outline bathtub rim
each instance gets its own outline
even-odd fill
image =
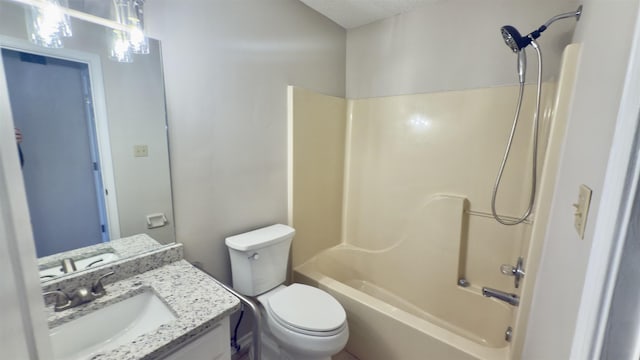
[[[393,320],[422,333],[426,334],[443,343],[469,355],[484,360],[509,359],[511,342],[502,347],[495,347],[485,346],[437,325],[409,313],[341,282],[314,269],[307,269],[313,265],[313,260],[324,252],[324,251],[293,269],[293,279],[297,282],[305,283],[304,277],[314,283],[308,284],[324,290],[331,290],[342,294],[356,301],[370,310],[389,317]]]

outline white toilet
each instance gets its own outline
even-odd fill
[[[225,242],[230,252],[233,286],[239,293],[249,296],[256,296],[260,305],[263,321],[262,332],[263,346],[262,359],[267,360],[285,359],[290,360],[328,360],[343,349],[348,339],[348,329],[345,310],[331,295],[319,289],[301,284],[283,285],[286,275],[289,251],[295,230],[289,226],[278,224],[226,238]]]

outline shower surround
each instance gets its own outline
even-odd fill
[[[526,326],[526,313],[535,274],[529,272],[521,289],[515,289],[513,278],[500,273],[500,264],[514,264],[519,256],[524,256],[526,270],[534,269],[539,258],[540,241],[531,240],[543,232],[536,226],[545,226],[549,195],[543,187],[555,174],[555,168],[549,169],[541,164],[557,157],[558,150],[553,147],[562,136],[564,120],[553,118],[559,102],[567,103],[572,83],[562,85],[562,75],[558,93],[563,100],[556,100],[556,83],[544,84],[541,114],[540,174],[542,204],[536,204],[536,214],[526,223],[514,226],[499,225],[490,215],[491,191],[513,118],[517,86],[351,100],[338,99],[297,88],[289,88],[289,222],[297,231],[292,250],[293,280],[321,287],[337,298],[346,309],[351,332],[347,350],[365,360],[439,358],[456,359],[509,359],[520,351]],[[497,202],[498,214],[518,218],[527,206],[530,174],[531,124],[534,111],[535,86],[527,86],[520,124]],[[481,295],[483,286],[528,297],[520,308]],[[513,329],[511,342],[507,342],[505,334],[509,328]],[[545,155],[547,147],[555,153]],[[463,278],[468,286],[458,285]]]

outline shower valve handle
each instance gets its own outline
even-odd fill
[[[519,288],[520,280],[525,276],[525,272],[523,268],[523,258],[519,256],[516,266],[513,266],[509,264],[504,264],[500,266],[500,270],[502,274],[509,276],[514,276],[514,284],[515,288]]]

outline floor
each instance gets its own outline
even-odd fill
[[[339,353],[332,357],[332,360],[358,360],[358,358],[357,358],[345,351],[343,351]],[[247,354],[236,360],[250,360],[249,355]]]
[[[339,353],[332,357],[332,360],[359,360],[356,357],[345,351],[343,351]]]

